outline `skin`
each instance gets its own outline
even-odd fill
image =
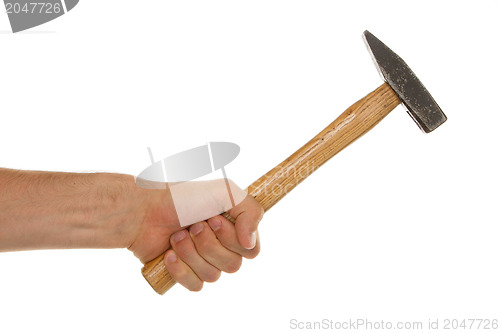
[[[235,225],[220,215],[184,228],[180,227],[168,189],[144,189],[137,186],[134,177],[129,175],[106,173],[68,173],[12,170],[0,168],[0,252],[45,249],[100,248],[127,248],[144,263],[167,251],[164,258],[166,267],[174,279],[189,290],[198,291],[202,289],[204,282],[215,282],[223,272],[234,273],[240,268],[243,257],[250,259],[255,258],[261,249],[257,229],[263,214],[262,208],[250,195],[228,212],[236,221]],[[198,204],[193,202],[193,210]]]

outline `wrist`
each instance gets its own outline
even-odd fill
[[[92,174],[92,186],[91,197],[93,202],[90,206],[90,213],[87,219],[88,225],[79,229],[80,237],[86,243],[84,247],[97,248],[128,248],[139,231],[145,214],[144,205],[144,196],[140,188],[136,186],[135,181],[133,176],[122,174],[104,173]],[[90,232],[86,233],[88,227]]]

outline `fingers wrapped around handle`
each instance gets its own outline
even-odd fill
[[[222,214],[226,219],[234,223],[237,238],[242,247],[248,250],[252,249],[256,246],[257,228],[258,224],[264,214],[262,209],[256,209],[256,207],[260,207],[253,197],[249,196],[238,205],[229,211]],[[142,273],[144,277],[155,291],[162,295],[177,283],[167,270],[165,263],[165,252],[151,261],[145,264],[142,269]],[[251,254],[246,257],[251,257]]]

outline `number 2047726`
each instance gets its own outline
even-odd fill
[[[6,9],[7,14],[18,14],[22,13],[29,14],[59,14],[63,10],[60,3],[50,3],[36,2],[20,4],[21,3],[12,2],[14,3],[5,3]]]
[[[449,329],[456,330],[460,329],[473,330],[497,330],[499,327],[499,323],[497,318],[492,320],[488,319],[465,319],[461,320],[455,319],[445,319],[443,325],[444,323],[443,329]]]

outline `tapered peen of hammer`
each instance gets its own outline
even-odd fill
[[[380,71],[387,82],[351,106],[322,131],[288,158],[271,170],[248,187],[248,194],[260,203],[264,211],[268,210],[307,177],[328,160],[371,129],[390,113],[399,103],[404,103],[412,117],[423,131],[427,133],[435,129],[445,121],[446,117],[432,97],[403,60],[369,32],[365,30],[364,37],[365,41]],[[157,293],[163,294],[176,283],[169,274],[164,263],[164,253],[145,265],[142,270],[142,274]],[[229,210],[222,215],[234,222],[234,218]]]

